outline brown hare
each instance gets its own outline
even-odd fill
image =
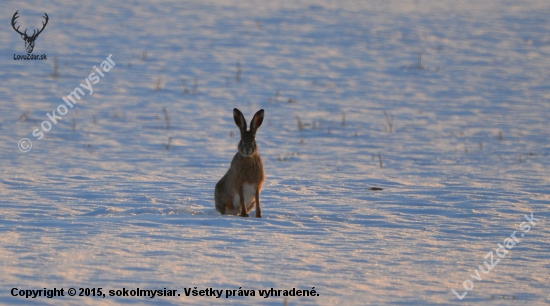
[[[250,130],[247,131],[247,123],[242,113],[236,107],[233,111],[233,116],[236,124],[239,128],[241,137],[238,147],[238,151],[233,158],[229,169],[227,172],[216,185],[215,190],[215,206],[217,211],[222,214],[239,215],[243,217],[248,217],[248,214],[255,205],[255,217],[261,218],[261,211],[260,194],[265,178],[262,160],[258,152],[255,137],[256,132],[262,123],[264,116],[263,108],[256,113],[250,123]]]

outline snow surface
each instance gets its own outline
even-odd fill
[[[0,303],[58,305],[145,304],[183,305],[284,305],[284,297],[185,297],[183,288],[246,289],[315,289],[320,296],[287,298],[288,305],[417,305],[448,304],[546,305],[550,304],[549,156],[550,84],[550,1],[155,1],[58,1],[1,1],[0,69],[0,195]],[[232,109],[237,106],[249,121],[256,110],[265,109],[265,121],[256,135],[267,178],[261,197],[264,219],[221,216],[214,210],[213,187],[227,170],[238,144],[238,130],[232,119]],[[66,288],[143,289],[177,289],[180,297],[74,297],[26,299],[9,294],[14,289]],[[96,85],[40,141],[31,135],[47,117],[110,53],[116,65]],[[487,254],[519,227],[531,211],[540,220],[481,281],[470,278]],[[37,40],[33,54],[47,54],[48,61],[15,61],[12,54],[25,54],[23,39],[8,25],[17,9],[22,28],[40,27],[44,11],[51,21]],[[30,152],[20,153],[16,143],[25,136],[34,143]],[[450,290],[463,294],[465,279],[476,285],[461,302]],[[55,56],[59,61],[59,77],[52,77]],[[240,83],[236,81],[238,62],[242,70]],[[163,108],[169,113],[169,130],[164,119]],[[190,90],[184,94],[183,79]]]

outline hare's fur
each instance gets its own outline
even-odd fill
[[[258,111],[254,116],[250,124],[250,131],[246,130],[246,122],[243,115],[238,109],[234,109],[234,119],[241,132],[241,140],[239,144],[239,150],[233,158],[230,167],[228,171],[216,185],[215,190],[215,206],[217,211],[222,214],[239,215],[247,218],[249,212],[255,207],[255,216],[260,218],[262,216],[261,211],[261,205],[259,197],[265,178],[262,160],[258,152],[255,140],[255,134],[263,120],[263,110]]]

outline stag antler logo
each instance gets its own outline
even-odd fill
[[[35,41],[40,33],[43,31],[47,24],[49,19],[48,14],[44,13],[45,22],[43,22],[43,28],[37,31],[39,32],[35,32],[38,30],[33,30],[33,34],[29,37],[26,32],[28,31],[26,29],[23,33],[19,31],[19,25],[16,29],[16,19],[20,17],[21,16],[16,16],[18,15],[18,11],[16,11],[13,16],[12,19],[11,23],[14,30],[21,35],[21,36],[25,42],[25,46],[27,51],[29,54],[33,52]]]

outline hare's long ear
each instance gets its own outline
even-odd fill
[[[250,126],[250,131],[254,134],[255,134],[257,129],[260,127],[263,121],[264,117],[264,110],[262,109],[256,113],[251,121]]]
[[[236,124],[239,128],[241,133],[246,132],[247,128],[247,124],[243,114],[236,108],[234,108],[233,112],[234,120]]]

